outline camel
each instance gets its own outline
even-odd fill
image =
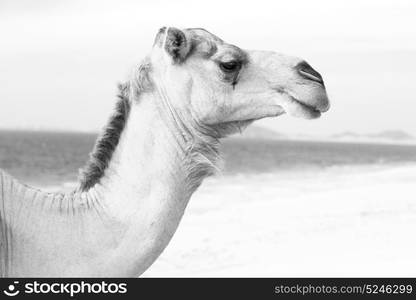
[[[0,275],[6,277],[138,277],[157,259],[171,239],[177,228],[192,194],[206,177],[216,173],[220,165],[219,145],[222,138],[242,130],[255,120],[287,114],[308,119],[317,118],[329,109],[329,102],[322,76],[303,60],[269,51],[248,51],[227,43],[205,30],[197,28],[181,29],[165,27],[159,30],[149,54],[133,70],[125,83],[119,85],[119,94],[115,110],[98,138],[87,163],[80,173],[79,187],[68,193],[48,193],[22,184],[5,172],[0,170]]]

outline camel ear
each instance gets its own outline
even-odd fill
[[[165,33],[165,41],[161,44],[164,45],[165,50],[172,58],[175,63],[179,63],[183,62],[186,58],[189,52],[190,48],[190,42],[187,38],[184,32],[176,28],[168,27]]]

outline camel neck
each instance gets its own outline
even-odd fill
[[[120,263],[126,263],[125,268],[130,269],[132,274],[137,274],[142,272],[158,257],[170,240],[179,224],[191,195],[205,176],[209,175],[208,171],[203,171],[208,163],[200,159],[196,153],[201,146],[188,143],[178,128],[172,125],[173,120],[168,115],[161,115],[161,110],[158,104],[157,96],[151,93],[142,95],[138,102],[132,105],[129,117],[108,167],[103,177],[88,193],[96,195],[101,199],[101,204],[106,208],[109,215],[126,225],[128,229],[121,240],[118,250],[125,256]]]
[[[148,198],[154,196],[158,191],[162,191],[167,195],[179,194],[186,195],[186,142],[178,131],[169,127],[169,123],[161,115],[152,94],[144,94],[138,102],[132,105],[128,120],[108,167],[103,177],[95,188],[108,200],[108,205],[113,207],[117,215],[125,215],[143,207],[146,203]]]

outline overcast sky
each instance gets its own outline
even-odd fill
[[[402,129],[416,136],[416,1],[383,0],[365,1],[310,0],[262,1],[228,1],[222,0],[194,1],[116,1],[0,0],[0,128],[80,130],[95,131],[102,127],[113,107],[115,99],[116,83],[125,79],[131,67],[150,51],[156,31],[162,26],[189,27],[203,27],[227,41],[246,49],[273,50],[305,58],[323,75],[332,103],[332,109],[320,119],[310,122],[288,117],[260,121],[259,124],[281,132],[325,135],[343,131],[372,132],[389,129]]]

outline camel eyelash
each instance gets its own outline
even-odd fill
[[[219,66],[221,70],[225,73],[232,73],[237,72],[241,69],[242,63],[239,61],[229,61],[225,62],[219,62]]]
[[[231,61],[221,61],[217,62],[219,68],[221,72],[221,76],[224,81],[231,84],[234,88],[238,81],[239,74],[242,67],[242,61],[233,60]]]

